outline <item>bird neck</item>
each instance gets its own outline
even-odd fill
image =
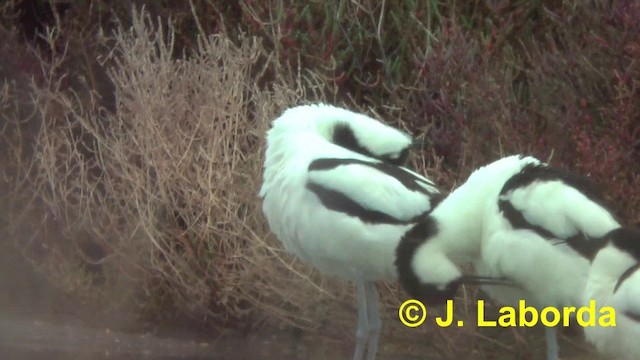
[[[489,201],[497,196],[498,190],[482,193],[473,193],[469,187],[459,189],[447,197],[431,214],[437,225],[438,233],[431,241],[452,259],[457,264],[470,261],[480,253],[480,246],[483,227],[485,210]]]
[[[457,263],[470,261],[479,255],[485,225],[487,216],[494,216],[489,211],[498,200],[499,194],[506,181],[528,164],[538,160],[531,158],[523,158],[519,156],[511,156],[496,161],[478,169],[471,174],[465,183],[460,186],[455,190],[435,208],[431,214],[437,224],[438,233],[434,239],[446,254]]]

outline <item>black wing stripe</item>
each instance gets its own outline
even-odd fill
[[[548,240],[560,240],[556,244],[566,244],[582,256],[590,260],[594,258],[597,252],[607,244],[608,238],[606,235],[600,238],[588,238],[582,233],[566,238],[562,238],[554,234],[541,226],[532,224],[527,221],[521,211],[517,210],[508,200],[499,200],[499,208],[514,229],[523,229],[530,230],[542,237]]]
[[[332,190],[317,184],[309,182],[306,187],[316,195],[324,206],[329,209],[334,211],[343,213],[347,215],[359,218],[362,221],[366,223],[381,224],[407,224],[412,221],[404,221],[379,211],[367,209],[357,202],[340,192]]]
[[[635,229],[621,227],[613,230],[605,236],[611,240],[614,246],[630,255],[640,263],[640,231]]]
[[[505,184],[502,189],[500,195],[504,195],[518,188],[526,187],[537,181],[559,181],[579,191],[592,201],[600,204],[604,203],[601,191],[589,178],[567,171],[544,164],[529,164],[522,168],[520,172],[511,177]]]
[[[565,240],[566,244],[584,257],[592,261],[598,252],[609,243],[609,238],[605,236],[597,238],[588,238],[582,234],[580,234],[571,237]]]
[[[590,179],[558,168],[551,167],[545,164],[529,164],[507,181],[500,192],[500,196],[505,196],[519,188],[523,188],[532,184],[537,181],[545,182],[552,181],[559,181],[580,192],[590,200],[606,208],[601,192],[595,186]],[[498,206],[513,228],[532,230],[542,237],[549,240],[559,239],[559,243],[564,243],[586,258],[592,260],[597,252],[607,244],[607,235],[600,238],[588,238],[585,234],[581,233],[567,238],[562,238],[554,234],[541,226],[532,224],[527,221],[521,211],[517,210],[508,200],[501,199]]]
[[[377,163],[354,159],[326,158],[322,158],[312,161],[308,168],[309,171],[318,171],[335,169],[340,166],[356,164],[370,167],[398,180],[409,190],[416,191],[431,196],[439,193],[435,192],[431,192],[418,184],[419,183],[425,184],[433,187],[434,185],[425,181],[425,180],[415,176],[399,167],[389,164],[383,162]]]
[[[640,269],[640,263],[637,264],[633,266],[632,266],[623,273],[618,280],[614,288],[613,293],[615,293],[618,289],[624,282],[624,281]],[[636,315],[639,316],[640,316],[640,315]]]
[[[505,200],[499,200],[498,205],[500,210],[509,222],[513,228],[518,229],[527,229],[533,231],[542,237],[548,239],[552,239],[557,237],[552,233],[546,229],[540,226],[529,223],[525,218],[521,211],[517,210],[509,201]]]
[[[609,211],[610,208],[606,202],[603,195],[602,188],[596,185],[590,178],[561,169],[544,164],[528,164],[506,182],[499,195],[505,195],[519,188],[526,187],[537,181],[544,182],[555,181],[559,181],[580,192],[591,201],[601,206]],[[611,213],[615,220],[619,222],[615,215]]]

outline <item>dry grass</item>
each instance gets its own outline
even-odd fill
[[[48,244],[52,249],[67,254],[62,258],[46,257],[42,266],[74,266],[78,261],[98,266],[112,274],[106,282],[118,282],[124,278],[136,285],[135,298],[148,312],[182,312],[197,318],[208,317],[222,324],[244,315],[246,307],[238,289],[243,283],[243,259],[253,236],[246,229],[262,228],[262,221],[249,211],[255,201],[257,179],[253,174],[259,170],[260,159],[255,154],[267,123],[250,112],[257,105],[251,95],[255,91],[248,74],[261,67],[256,63],[264,53],[257,39],[243,38],[239,47],[223,36],[200,37],[197,50],[190,57],[174,58],[174,34],[171,26],[153,22],[148,15],[134,13],[132,29],[125,30],[121,25],[105,42],[113,41],[112,51],[105,60],[109,65],[109,77],[115,86],[115,112],[99,106],[98,94],[88,84],[81,90],[61,89],[64,76],[57,78],[58,67],[65,59],[64,52],[54,54],[44,71],[51,80],[47,88],[35,87],[36,103],[42,122],[36,145],[33,186],[51,214],[63,225],[68,238],[66,243]],[[51,33],[47,39],[53,52],[56,33]]]
[[[107,12],[93,1],[72,8],[73,16],[53,16],[52,27],[36,47],[39,59],[30,62],[34,113],[16,113],[16,97],[25,97],[11,82],[2,87],[3,159],[13,159],[14,168],[3,167],[4,182],[36,197],[19,202],[28,204],[19,215],[38,218],[34,236],[20,245],[36,267],[62,289],[89,300],[116,308],[135,303],[136,313],[155,317],[186,316],[221,326],[245,328],[264,318],[333,337],[353,339],[356,313],[353,285],[323,276],[285,253],[266,228],[258,200],[264,134],[270,123],[285,108],[305,101],[326,100],[371,114],[431,140],[432,145],[412,158],[412,165],[449,189],[464,179],[472,169],[505,153],[527,152],[605,180],[616,179],[609,190],[624,218],[637,218],[637,153],[631,149],[638,136],[638,66],[633,57],[639,41],[632,16],[640,14],[634,2],[495,2],[479,0],[467,2],[403,2],[401,6],[367,1],[333,1],[305,4],[282,0],[270,2],[242,1],[232,6],[222,0],[194,1],[187,5],[149,5],[151,14],[175,14],[173,25],[121,7],[113,11],[123,20],[109,33]],[[421,343],[433,342],[444,357],[492,358],[498,352],[508,357],[528,358],[537,348],[527,345],[531,331],[421,328],[410,332],[396,320],[397,307],[406,296],[392,284],[380,284],[386,344],[405,344],[399,355],[420,352]],[[474,291],[461,295],[461,317],[475,317]],[[31,141],[17,119],[29,119],[37,125],[37,139]],[[63,236],[42,236],[59,230]]]
[[[43,221],[29,243],[19,244],[36,267],[60,287],[87,300],[116,309],[133,302],[141,314],[157,317],[183,315],[224,326],[246,327],[253,320],[266,318],[337,338],[354,337],[355,301],[353,285],[324,276],[286,254],[266,228],[257,194],[261,178],[263,138],[271,120],[285,108],[310,99],[321,100],[330,91],[321,80],[308,73],[277,68],[256,39],[240,38],[237,46],[223,35],[200,36],[197,50],[183,57],[175,56],[173,26],[153,21],[146,13],[134,13],[130,30],[119,26],[113,34],[98,40],[112,49],[103,60],[115,89],[115,112],[104,108],[98,92],[86,81],[81,88],[66,86],[63,65],[68,59],[68,48],[61,47],[55,31],[48,33],[50,59],[40,58],[45,86],[33,85],[34,102],[40,122],[31,163],[21,172],[31,180],[21,189],[36,193],[31,203],[44,203]],[[380,285],[388,335],[404,329],[394,316],[403,296],[393,284]],[[282,71],[281,77],[266,90],[255,87],[266,68],[272,71]],[[43,237],[41,232],[54,230],[50,227],[60,227],[63,237]],[[424,328],[413,333],[421,337],[435,329]],[[442,353],[450,352],[452,342],[444,342]],[[113,292],[119,292],[119,300],[113,303]]]
[[[272,317],[306,329],[322,328],[327,313],[336,313],[336,318],[352,316],[352,285],[328,280],[288,256],[268,234],[257,197],[261,173],[263,136],[271,121],[284,108],[300,102],[304,98],[322,98],[322,87],[311,77],[291,73],[294,84],[275,83],[268,92],[255,87],[261,72],[270,65],[270,57],[255,39],[242,38],[238,47],[223,35],[199,37],[198,50],[186,57],[176,57],[173,48],[174,34],[171,25],[153,22],[145,13],[135,14],[132,29],[120,28],[103,43],[113,42],[111,54],[103,60],[109,65],[109,76],[115,87],[115,113],[100,106],[99,94],[87,83],[82,90],[65,88],[59,73],[66,56],[65,49],[56,53],[56,32],[48,34],[52,62],[42,61],[47,87],[34,86],[35,102],[41,122],[33,155],[31,187],[65,235],[62,239],[48,239],[46,254],[30,254],[39,268],[62,287],[96,302],[114,289],[129,289],[122,296],[138,303],[143,314],[182,314],[227,326],[245,326],[250,310],[261,310],[259,317]],[[343,321],[349,333],[353,332],[351,319]],[[335,308],[339,302],[345,304],[343,311]]]

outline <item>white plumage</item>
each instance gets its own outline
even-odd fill
[[[614,307],[616,316],[616,327],[601,327],[597,319],[595,327],[585,327],[585,334],[588,341],[594,344],[599,352],[617,359],[631,360],[640,359],[640,232],[628,229],[620,229],[607,236],[609,240],[608,245],[598,252],[590,268],[587,286],[582,302],[587,305],[591,299],[595,301],[598,319],[600,315],[600,309],[606,306]]]
[[[393,263],[396,245],[413,220],[430,211],[433,202],[440,198],[440,193],[431,181],[399,165],[404,161],[413,141],[409,135],[367,116],[328,105],[321,104],[296,107],[285,111],[273,124],[268,132],[263,185],[259,193],[263,200],[263,211],[273,232],[288,251],[327,274],[331,274],[357,282],[359,307],[357,341],[354,359],[361,360],[368,340],[368,359],[375,359],[380,324],[377,312],[377,295],[374,280],[396,280],[396,270]]]
[[[508,181],[503,188],[498,200],[490,203],[488,210],[485,231],[482,237],[482,256],[474,265],[479,275],[505,277],[513,281],[520,288],[484,287],[485,291],[496,300],[507,305],[516,306],[519,299],[540,310],[550,305],[556,308],[582,306],[582,296],[585,291],[590,262],[596,251],[604,245],[605,235],[621,226],[610,211],[604,205],[588,179],[541,164],[526,168]],[[555,328],[545,328],[547,343],[547,359],[558,359],[558,348]]]
[[[439,296],[450,299],[460,283],[461,274],[450,271],[448,279],[442,277],[442,263],[448,261],[458,264],[473,262],[480,279],[505,279],[514,283],[515,287],[488,285],[482,285],[492,298],[506,305],[517,306],[519,300],[525,300],[527,304],[540,309],[547,306],[581,306],[591,259],[604,244],[606,234],[621,227],[609,210],[605,208],[586,179],[549,166],[532,157],[510,156],[485,166],[473,173],[468,180],[437,206],[426,221],[431,221],[433,230],[420,242],[405,237],[398,249],[407,248],[407,243],[417,243],[408,262],[412,267],[412,271],[401,271],[401,281],[415,293],[427,298],[437,296],[433,289],[442,291]],[[555,329],[547,329],[547,359],[557,359],[558,351]]]
[[[410,295],[430,305],[442,304],[448,299],[452,299],[459,285],[472,282],[493,281],[500,282],[496,279],[469,278],[462,275],[458,267],[480,259],[481,247],[481,238],[485,228],[487,209],[491,203],[496,202],[505,182],[529,164],[539,164],[538,160],[531,157],[511,156],[499,160],[475,170],[464,183],[457,188],[438,204],[426,218],[420,221],[404,235],[397,249],[396,263],[402,284]]]

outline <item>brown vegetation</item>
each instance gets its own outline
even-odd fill
[[[4,199],[13,206],[1,219],[8,230],[31,216],[32,240],[15,243],[35,267],[66,292],[115,309],[133,305],[136,314],[157,318],[185,316],[222,327],[245,328],[264,318],[323,333],[352,336],[355,316],[352,285],[321,275],[287,255],[269,233],[260,212],[259,189],[264,134],[270,123],[284,108],[303,102],[324,100],[367,112],[418,135],[425,134],[431,143],[413,158],[413,165],[447,189],[464,179],[474,167],[508,153],[527,152],[590,176],[603,185],[620,216],[630,223],[638,223],[638,170],[640,130],[640,27],[640,4],[636,1],[454,1],[449,3],[404,1],[393,7],[385,1],[333,1],[304,3],[288,1],[200,1],[170,5],[145,1],[146,11],[135,11],[120,3],[110,11],[94,0],[55,8],[35,31],[43,36],[36,38],[26,28],[20,1],[9,2],[0,9],[10,27],[1,28],[5,50],[14,55],[3,58],[5,81],[1,90],[3,182],[12,190]],[[437,329],[426,327],[409,333],[419,343],[425,335],[440,338],[438,350],[450,357],[490,348],[522,355],[529,351],[519,331],[504,333],[515,336],[486,346],[476,340],[492,336],[476,329]],[[388,336],[407,337],[407,331],[394,317],[404,294],[392,284],[381,284]],[[476,316],[471,304],[474,294],[465,292],[462,316]],[[60,236],[41,236],[59,229]]]

